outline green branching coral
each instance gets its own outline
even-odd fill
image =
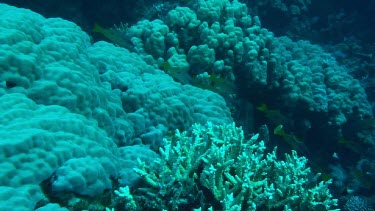
[[[307,159],[303,157],[298,157],[294,150],[291,155],[287,154],[284,161],[276,159],[276,148],[268,153],[263,141],[258,140],[259,135],[254,135],[250,139],[246,139],[241,128],[236,127],[232,124],[216,126],[211,123],[204,125],[194,124],[190,132],[181,132],[177,130],[174,136],[164,139],[165,145],[160,150],[162,158],[158,160],[152,166],[141,163],[140,168],[134,170],[143,178],[143,184],[138,188],[131,191],[136,202],[144,209],[190,210],[200,208],[204,210],[210,208],[214,210],[269,210],[273,208],[282,208],[286,210],[316,210],[318,206],[327,210],[334,210],[337,200],[332,198],[327,186],[331,181],[316,183],[319,175],[312,177],[310,169],[306,167]]]

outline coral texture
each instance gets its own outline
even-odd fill
[[[320,206],[324,206],[328,210],[334,210],[337,200],[332,198],[327,187],[331,182],[318,182],[319,173],[313,178],[310,170],[306,165],[307,159],[303,157],[298,157],[295,151],[285,155],[285,160],[281,160],[276,157],[276,148],[271,152],[267,152],[264,142],[258,139],[258,134],[246,139],[241,128],[237,128],[234,124],[216,126],[209,122],[205,126],[195,123],[191,132],[181,132],[177,130],[173,136],[165,139],[165,146],[160,149],[161,157],[154,165],[147,165],[141,162],[141,168],[135,169],[138,174],[143,178],[145,185],[134,189],[132,194],[141,209],[162,209],[173,210],[202,207],[204,211],[210,207],[216,210],[258,210],[280,208],[287,210],[315,210]]]

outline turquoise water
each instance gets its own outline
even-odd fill
[[[111,1],[40,2],[4,1],[0,6],[0,132],[1,166],[0,207],[5,210],[248,210],[371,210],[374,205],[375,144],[374,93],[374,42],[375,4],[370,1],[363,1],[359,3],[327,1],[274,2],[270,1],[183,0],[177,1]]]

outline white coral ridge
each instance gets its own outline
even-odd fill
[[[214,93],[174,82],[171,77],[147,65],[135,54],[106,42],[90,43],[90,38],[77,25],[59,18],[47,19],[29,10],[12,7],[5,4],[0,4],[0,155],[0,210],[15,210],[19,211],[35,209],[37,202],[45,198],[39,185],[46,180],[50,182],[54,192],[65,191],[90,196],[95,196],[112,187],[112,179],[121,177],[123,183],[131,185],[121,173],[126,163],[120,154],[118,146],[142,144],[156,148],[160,146],[163,137],[167,131],[176,127],[188,129],[194,121],[201,122],[205,120],[231,122],[230,113],[222,97]]]

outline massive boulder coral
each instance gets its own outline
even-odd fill
[[[229,111],[222,97],[210,91],[201,89],[188,85],[182,85],[174,81],[170,76],[159,70],[156,70],[144,63],[137,55],[129,53],[126,49],[120,48],[104,42],[97,42],[88,50],[90,61],[96,67],[101,74],[100,77],[101,81],[109,83],[110,88],[114,91],[121,102],[122,110],[127,113],[127,118],[133,123],[135,136],[140,138],[143,144],[151,145],[157,149],[161,143],[161,138],[167,132],[176,128],[188,128],[193,121],[204,122],[207,118],[214,122],[229,122],[231,118]]]
[[[255,104],[268,103],[276,105],[281,109],[289,112],[293,115],[304,113],[303,118],[312,122],[309,116],[310,113],[317,114],[324,119],[325,123],[336,126],[341,126],[349,119],[358,120],[371,117],[371,107],[366,98],[366,93],[357,80],[350,76],[346,69],[338,65],[333,56],[324,52],[322,48],[305,41],[296,42],[284,37],[275,37],[273,33],[262,27],[258,17],[249,15],[247,6],[239,1],[219,0],[201,0],[191,7],[178,7],[168,13],[163,20],[144,20],[125,30],[124,37],[129,37],[129,49],[139,54],[147,63],[163,69],[177,80],[176,72],[187,72],[193,78],[189,83],[200,86],[203,78],[214,86],[214,90],[220,93],[220,88],[228,89],[227,85],[220,87],[223,83],[219,83],[216,76],[229,82],[236,83],[238,89],[225,90],[233,94],[237,94]],[[309,2],[301,2],[303,8]],[[274,100],[267,103],[267,97]]]
[[[95,119],[102,128],[121,145],[128,145],[134,138],[139,138],[144,134],[157,131],[162,134],[171,129],[189,127],[193,122],[210,119],[215,122],[220,118],[224,117],[224,121],[230,122],[230,113],[221,97],[211,92],[206,92],[191,86],[184,86],[175,82],[167,75],[145,64],[137,55],[129,53],[127,50],[102,42],[91,45],[89,37],[79,27],[72,23],[61,19],[45,19],[39,15],[9,7],[1,4],[2,11],[0,23],[3,32],[1,38],[3,44],[0,50],[1,71],[0,76],[1,81],[0,94],[23,93],[39,104],[50,105],[60,105],[67,108],[72,112],[81,114],[91,119]]]
[[[111,189],[113,180],[122,184],[130,185],[138,178],[128,170],[137,166],[134,161],[138,158],[147,162],[145,158],[136,155],[139,153],[145,155],[153,155],[150,148],[159,148],[162,138],[170,130],[178,128],[188,129],[192,123],[210,120],[216,122],[231,122],[230,113],[222,97],[212,92],[174,82],[170,76],[146,64],[142,59],[126,50],[104,42],[91,44],[89,36],[73,23],[57,18],[47,19],[31,11],[0,4],[0,124],[1,150],[0,209],[5,210],[33,210],[40,199],[48,202],[48,195],[43,195],[41,184],[46,182],[50,192],[57,193],[65,192],[93,197],[100,195],[106,190]]]
[[[96,121],[90,120],[79,114],[72,113],[66,108],[55,105],[46,106],[37,104],[22,94],[15,93],[0,96],[0,134],[2,138],[0,147],[1,155],[0,205],[1,209],[6,210],[17,208],[17,210],[30,210],[35,207],[36,202],[44,198],[39,184],[51,177],[52,190],[57,191],[65,190],[91,196],[99,194],[112,186],[110,178],[118,175],[120,161],[118,157],[117,146],[98,125]],[[67,171],[65,166],[75,163],[75,170]],[[81,161],[90,160],[91,165]]]
[[[282,90],[280,93],[284,101],[284,106],[292,108],[296,111],[304,109],[316,113],[327,114],[330,125],[341,125],[347,122],[348,118],[356,120],[372,117],[371,106],[367,100],[367,96],[363,88],[358,81],[351,76],[348,69],[339,65],[333,56],[328,53],[325,53],[321,47],[312,44],[307,41],[300,41],[294,42],[286,37],[275,38],[275,47],[271,56],[273,57],[272,62],[275,68],[268,72],[274,77],[267,86]]]

